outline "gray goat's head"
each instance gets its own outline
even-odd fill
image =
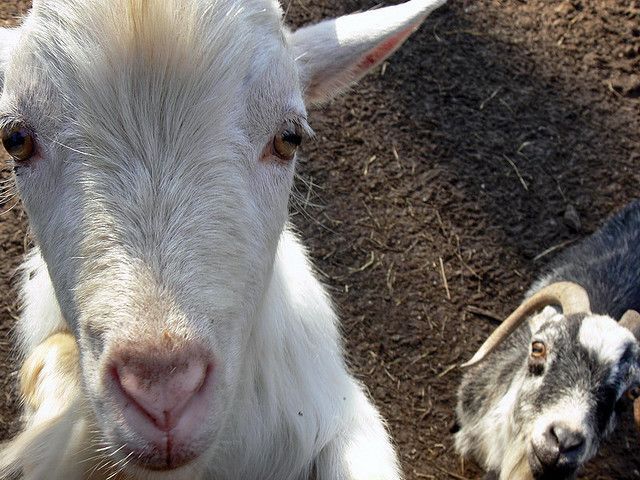
[[[615,427],[618,412],[627,397],[635,397],[640,379],[640,348],[635,334],[640,330],[640,314],[630,309],[618,324],[612,317],[590,313],[588,294],[579,286],[566,281],[547,286],[525,301],[494,333],[466,366],[477,364],[500,345],[525,319],[529,318],[530,336],[527,353],[522,364],[512,366],[517,369],[507,393],[500,401],[512,436],[505,449],[505,457],[501,463],[500,479],[515,478],[562,479],[574,478],[577,470],[596,454],[601,442]],[[529,315],[544,306],[543,310],[530,318]],[[563,308],[561,313],[550,305],[558,305]]]

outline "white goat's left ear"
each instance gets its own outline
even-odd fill
[[[19,39],[20,33],[20,28],[0,28],[0,94],[3,88],[5,71],[11,55]]]
[[[429,13],[444,4],[447,0],[412,0],[405,3],[324,21],[316,25],[301,28],[291,35],[291,43],[294,49],[306,101],[312,103],[321,103],[331,98],[359,79],[393,53],[414,31],[418,29]]]

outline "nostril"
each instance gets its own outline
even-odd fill
[[[556,439],[558,447],[560,453],[565,454],[580,454],[585,443],[585,436],[580,432],[562,425],[553,425],[551,428],[553,435]]]
[[[559,449],[559,440],[556,434],[554,425],[550,425],[547,429],[544,434],[544,438],[547,448]]]
[[[157,363],[150,359],[143,361],[133,361],[117,364],[112,369],[112,376],[124,395],[153,423],[160,429],[167,430],[173,428],[182,415],[190,400],[202,389],[208,375],[210,368],[207,363],[199,360],[176,362]]]
[[[552,427],[548,427],[543,433],[541,440],[533,443],[534,451],[541,464],[546,468],[555,466],[558,462],[560,455],[559,445],[558,440]]]

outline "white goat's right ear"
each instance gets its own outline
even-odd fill
[[[17,44],[20,34],[20,28],[0,28],[0,92],[2,91],[4,84],[4,77],[6,68],[13,50]]]
[[[321,103],[340,93],[390,56],[414,31],[418,29],[429,13],[444,4],[447,0],[412,0],[402,4],[345,16],[300,29],[292,34],[291,43],[294,49],[306,101],[313,103]]]

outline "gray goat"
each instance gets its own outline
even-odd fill
[[[475,459],[486,469],[488,479],[573,479],[582,465],[595,455],[601,442],[614,428],[620,411],[630,399],[638,398],[640,379],[640,315],[635,311],[640,309],[640,201],[629,205],[591,236],[563,253],[533,286],[523,304],[500,325],[469,362],[458,393],[457,422],[454,428],[456,449],[464,457]]]

